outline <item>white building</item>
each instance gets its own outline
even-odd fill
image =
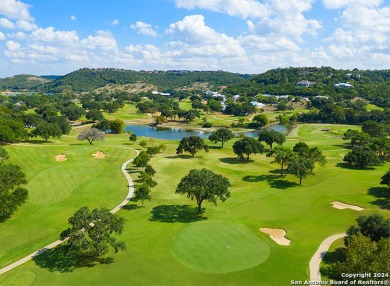
[[[345,83],[339,83],[334,85],[335,88],[354,88],[354,86],[350,84],[349,83],[349,82]]]

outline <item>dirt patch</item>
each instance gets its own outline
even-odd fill
[[[331,203],[334,208],[339,209],[353,209],[351,210],[361,211],[365,209],[363,208],[355,205],[351,205],[347,204],[337,201]]]
[[[260,229],[261,233],[262,232],[270,235],[271,239],[273,239],[277,244],[286,246],[289,245],[290,245],[291,241],[285,237],[286,233],[287,232],[283,229],[262,228],[260,228]]]
[[[104,159],[106,156],[106,154],[100,151],[98,151],[92,155],[97,159]]]
[[[62,162],[67,160],[67,156],[65,154],[62,154],[55,156],[55,160],[59,162]]]

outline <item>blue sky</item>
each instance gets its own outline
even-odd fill
[[[83,67],[111,67],[138,70],[161,70],[180,69],[203,70],[222,70],[244,73],[260,73],[272,68],[295,66],[329,66],[346,69],[390,69],[390,0],[0,0],[0,78],[23,73],[42,75],[54,74],[62,75]]]

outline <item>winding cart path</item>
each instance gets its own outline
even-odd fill
[[[336,240],[344,237],[347,235],[344,233],[340,233],[342,234],[337,234],[329,237],[324,240],[321,244],[316,252],[312,258],[309,265],[310,271],[310,281],[321,281],[320,266],[320,264],[322,260],[332,243]]]

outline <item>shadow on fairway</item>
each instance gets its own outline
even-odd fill
[[[151,212],[152,216],[148,221],[153,221],[169,223],[177,223],[175,222],[186,223],[194,222],[198,221],[205,220],[208,218],[202,216],[202,215],[197,213],[197,208],[189,205],[161,205],[153,208]],[[206,209],[202,208],[202,212]]]
[[[337,277],[332,277],[332,273],[330,270],[329,266],[332,264],[337,262],[338,261],[342,261],[345,259],[344,252],[344,248],[338,248],[333,251],[329,252],[326,252],[326,253],[323,258],[323,263],[328,267],[321,267],[320,271],[321,273],[321,275],[325,276],[328,278],[335,278]]]
[[[190,155],[180,154],[182,155],[177,155],[167,156],[164,158],[169,159],[190,159],[195,158]]]
[[[352,150],[353,148],[354,147],[349,144],[335,144],[333,145],[332,146],[344,149]]]
[[[292,187],[299,186],[297,183],[288,181],[284,179],[278,175],[267,175],[253,176],[249,175],[243,177],[242,180],[253,183],[255,182],[259,182],[266,181],[272,188],[283,189],[287,189]]]
[[[127,210],[134,210],[140,208],[137,204],[129,204],[124,206],[120,209]]]
[[[374,205],[381,207],[379,208],[390,210],[390,189],[386,187],[373,187],[368,190],[368,194],[373,196],[376,198],[378,198],[374,201],[370,202],[371,203]]]
[[[25,143],[34,144],[49,144],[54,142],[49,140],[48,141],[36,139],[31,139],[24,141]]]
[[[93,267],[98,264],[111,264],[114,260],[110,257],[101,257],[81,255],[71,250],[65,245],[60,245],[55,248],[48,250],[39,255],[34,257],[33,260],[38,267],[45,268],[52,272],[58,272],[62,273],[73,272],[77,268],[89,268]]]
[[[222,149],[222,146],[209,146],[209,149],[216,149],[217,150]]]
[[[253,160],[249,159],[250,160],[242,159],[241,159],[237,157],[232,157],[234,158],[220,158],[219,160],[224,163],[231,164],[245,164],[253,162]]]
[[[375,168],[373,167],[369,167],[359,168],[356,166],[351,166],[346,163],[337,163],[336,166],[344,169],[357,170],[375,170]]]
[[[139,173],[142,169],[137,170],[137,169],[131,167],[129,168],[124,169],[126,170],[128,174],[132,174]]]

